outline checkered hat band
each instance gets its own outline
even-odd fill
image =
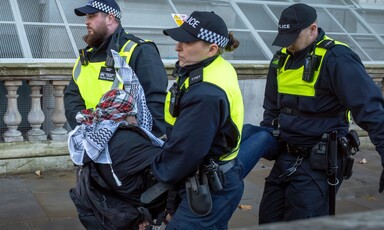
[[[120,19],[122,17],[122,13],[116,9],[109,6],[103,3],[97,1],[93,1],[90,5],[90,6],[100,10],[108,14],[110,13],[114,15],[116,18]]]
[[[199,34],[197,34],[197,36],[198,38],[208,42],[211,43],[217,44],[220,47],[225,47],[229,41],[229,39],[223,36],[209,30],[202,28],[201,27]]]

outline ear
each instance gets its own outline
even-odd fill
[[[316,23],[314,23],[310,26],[311,34],[313,34],[317,33],[318,28]]]
[[[208,56],[211,57],[217,54],[217,53],[219,49],[218,45],[216,44],[211,44],[209,45]]]
[[[108,14],[107,19],[107,25],[110,26],[113,24],[114,19],[114,15],[110,14]]]

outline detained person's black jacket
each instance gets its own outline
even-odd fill
[[[157,154],[161,151],[161,147],[152,144],[151,142],[143,131],[136,127],[118,129],[114,135],[109,141],[108,145],[114,172],[122,183],[122,186],[117,186],[112,174],[110,165],[104,164],[99,164],[93,163],[99,175],[104,179],[108,186],[110,188],[122,199],[127,201],[140,202],[140,196],[144,190],[148,188],[148,175],[144,172],[152,162]]]
[[[341,111],[350,110],[357,125],[368,131],[370,138],[378,151],[384,159],[384,101],[380,90],[368,74],[358,55],[349,48],[343,45],[335,45],[326,53],[321,70],[318,81],[315,86],[316,92],[320,92],[314,97],[303,97],[292,95],[278,95],[276,69],[270,67],[267,78],[263,108],[265,109],[264,116],[261,126],[273,127],[272,122],[277,117],[279,122],[280,137],[283,141],[294,144],[307,146],[311,146],[320,141],[322,134],[336,129],[342,135],[347,134],[349,125],[346,119],[342,117],[326,118],[316,117],[317,114],[324,113],[336,113]],[[292,69],[296,69],[303,65],[306,54],[312,46],[312,43],[308,48],[293,55],[288,60],[285,68]],[[288,107],[307,114],[315,114],[313,117],[280,113],[280,108]],[[319,33],[318,42],[322,39],[325,34],[319,27]],[[278,100],[280,104],[278,108]]]
[[[166,193],[154,200],[148,205],[143,206],[140,200],[141,194],[157,182],[149,174],[149,166],[161,148],[152,144],[147,135],[140,129],[136,127],[126,127],[118,129],[108,143],[108,147],[110,155],[112,161],[112,165],[95,163],[85,154],[84,165],[79,171],[76,186],[70,190],[69,194],[77,209],[79,218],[82,224],[88,229],[138,229],[138,224],[145,220],[149,221],[158,218],[165,209],[166,201]],[[120,180],[121,186],[117,185],[114,175]],[[112,173],[113,168],[114,176]]]
[[[137,46],[134,50],[129,63],[128,63],[136,73],[145,93],[146,101],[153,118],[153,127],[152,132],[157,136],[163,135],[165,132],[164,117],[164,104],[168,82],[167,75],[156,46],[150,42],[146,42]],[[67,87],[64,95],[65,113],[67,120],[71,127],[73,129],[77,124],[75,117],[78,111],[85,109],[85,104],[77,85],[72,78]],[[96,62],[105,61],[107,56],[106,50],[110,42],[114,44],[117,39],[119,39],[119,48],[123,47],[129,37],[126,36],[123,28],[119,26],[111,37],[90,55],[90,62]]]

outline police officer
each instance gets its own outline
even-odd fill
[[[244,113],[242,97],[235,69],[221,55],[224,50],[232,51],[240,44],[228,30],[222,18],[213,12],[206,12],[194,11],[184,22],[180,27],[163,30],[164,34],[177,41],[176,50],[179,59],[175,67],[174,74],[176,81],[168,93],[166,102],[165,117],[167,124],[167,134],[168,140],[163,147],[162,151],[155,159],[151,166],[152,172],[158,181],[180,186],[180,193],[181,201],[166,229],[228,229],[228,223],[242,196],[244,186],[241,174],[242,169],[236,157],[238,152]],[[207,184],[204,180],[204,174],[208,176],[210,197],[207,189]],[[196,196],[207,202],[195,202]]]
[[[348,110],[353,115],[354,121],[368,133],[382,159],[382,163],[384,167],[384,102],[381,92],[367,73],[359,57],[345,44],[328,37],[322,29],[318,27],[316,10],[305,4],[294,4],[283,10],[278,24],[278,34],[272,44],[283,48],[277,52],[270,65],[268,73],[263,106],[265,110],[261,125],[276,128],[280,131],[280,141],[283,146],[283,151],[278,156],[270,173],[266,180],[259,212],[259,224],[281,221],[287,221],[325,215],[329,213],[329,204],[330,186],[340,185],[343,175],[340,170],[343,168],[340,143],[336,152],[339,164],[334,166],[338,167],[336,183],[329,183],[326,168],[331,166],[322,157],[317,148],[319,144],[329,142],[324,148],[330,154],[334,153],[332,136],[337,132],[336,139],[341,141],[345,137],[349,137],[349,127]],[[381,174],[379,193],[383,191],[384,185],[384,173]],[[348,138],[349,145],[354,145],[354,138]],[[274,121],[278,117],[278,126],[273,126]]]
[[[78,16],[86,16],[87,35],[82,38],[88,45],[86,48],[79,51],[79,56],[73,69],[73,77],[70,82],[65,91],[64,99],[65,105],[65,114],[70,125],[73,129],[77,124],[75,117],[78,112],[84,109],[93,108],[97,105],[102,95],[111,89],[116,87],[123,88],[123,86],[116,77],[111,49],[113,49],[126,59],[127,63],[130,65],[137,75],[144,90],[148,106],[153,118],[153,133],[157,136],[162,136],[165,132],[164,115],[164,103],[168,81],[164,66],[162,62],[156,46],[153,42],[145,41],[125,32],[121,25],[120,21],[122,14],[119,5],[113,0],[89,0],[85,7],[76,8],[74,13]]]

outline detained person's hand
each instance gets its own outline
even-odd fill
[[[381,174],[379,186],[379,193],[382,193],[384,189],[384,169],[383,169]]]
[[[150,224],[146,221],[145,221],[141,223],[140,222],[138,230],[146,230],[146,227]]]
[[[166,223],[166,224],[171,221],[172,217],[172,215],[171,214],[167,214],[166,217],[166,221],[165,219]]]

